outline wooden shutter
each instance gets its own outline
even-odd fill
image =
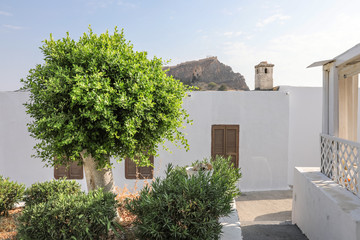
[[[127,158],[125,160],[125,178],[128,179],[152,179],[153,177],[153,167],[149,166],[150,167],[137,167],[136,165],[131,159]],[[152,165],[154,162],[154,158],[152,155],[149,159]]]
[[[68,178],[71,179],[83,179],[83,168],[82,164],[80,167],[77,163],[78,162],[72,162],[70,165]]]
[[[65,177],[68,178],[68,171],[65,165],[59,165],[54,167],[54,178],[57,179]]]
[[[212,156],[221,155],[221,156],[225,156],[225,135],[226,131],[225,126],[221,126],[215,125],[212,128],[212,144]]]
[[[66,165],[61,165],[55,166],[54,171],[54,178],[57,179],[64,177],[65,177],[68,179],[83,179],[83,168],[82,164],[80,167],[77,163],[78,162],[72,162],[68,168]]]
[[[226,130],[225,149],[226,153],[225,153],[227,157],[231,157],[232,162],[236,168],[238,168],[238,164],[239,146],[239,126],[226,126]]]
[[[212,125],[212,140],[211,153],[212,157],[219,155],[226,157],[230,156],[233,163],[236,168],[238,168],[239,156],[239,125]]]

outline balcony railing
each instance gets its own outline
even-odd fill
[[[359,143],[346,140],[324,134],[320,134],[321,142],[321,172],[339,184],[347,189],[352,192],[360,198],[360,175],[359,171],[360,161],[359,157],[360,147]]]

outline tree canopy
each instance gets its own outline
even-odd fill
[[[110,156],[120,159],[128,157],[144,164],[149,155],[155,155],[159,146],[167,140],[183,146],[188,150],[188,145],[183,132],[184,122],[190,123],[187,112],[182,108],[183,99],[190,88],[184,85],[180,81],[166,75],[162,68],[164,61],[160,58],[147,59],[147,53],[134,51],[132,44],[125,39],[123,29],[119,32],[116,27],[113,35],[107,32],[100,35],[95,34],[89,26],[89,31],[81,36],[78,41],[71,39],[68,32],[66,37],[55,41],[51,34],[49,40],[45,40],[40,48],[44,56],[44,63],[37,66],[29,71],[29,75],[25,79],[21,79],[24,89],[30,91],[30,99],[25,105],[32,119],[28,126],[29,131],[34,138],[39,140],[35,146],[36,152],[35,156],[40,158],[49,165],[63,164],[69,161],[78,161],[83,150],[92,155],[96,160],[99,168],[109,167],[108,158]]]

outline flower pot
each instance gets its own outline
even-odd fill
[[[193,175],[197,176],[199,174],[199,170],[195,169],[197,168],[191,167],[187,167],[186,170],[188,176],[192,176]],[[210,175],[212,175],[213,170],[201,170],[205,172],[210,172]]]

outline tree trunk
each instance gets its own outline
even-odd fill
[[[105,192],[111,192],[115,193],[115,192],[112,169],[110,168],[104,168],[99,170],[97,169],[97,165],[94,158],[93,158],[90,153],[85,159],[84,153],[85,155],[86,150],[84,150],[84,151],[80,153],[84,163],[84,168],[88,191],[92,191],[95,190],[99,188],[103,188]],[[120,222],[120,216],[118,210],[116,210],[116,215],[115,219],[119,224]],[[110,158],[109,156],[108,161],[110,164]]]
[[[99,188],[103,188],[105,192],[114,192],[114,184],[112,170],[110,167],[109,169],[105,168],[99,170],[97,169],[97,165],[95,159],[89,154],[86,158],[84,155],[86,151],[85,149],[81,154],[84,164],[85,177],[86,179],[88,191],[91,191]],[[108,158],[108,162],[110,163],[110,158]]]

